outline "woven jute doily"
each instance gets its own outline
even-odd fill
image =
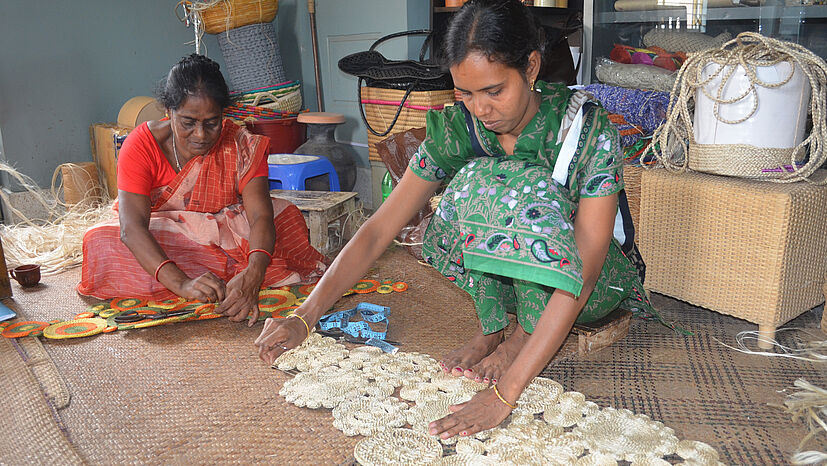
[[[366,438],[357,443],[354,450],[354,457],[362,466],[385,465],[426,465],[440,458],[443,453],[442,447],[438,441],[427,434],[418,432],[408,429],[390,429],[379,432],[375,436]]]
[[[711,465],[715,465],[720,464],[718,452],[708,444],[702,442],[689,440],[681,440],[676,447],[676,454],[689,462],[693,462],[698,464]]]
[[[323,337],[314,332],[310,334],[300,346],[285,352],[275,360],[273,367],[283,371],[298,370],[304,372],[323,367],[336,364],[348,356],[349,352],[345,346],[328,337]]]
[[[636,415],[631,411],[623,409],[606,408],[582,420],[574,430],[581,438],[586,448],[593,453],[602,453],[610,456],[617,460],[623,460],[630,461],[637,455],[643,454],[648,456],[663,457],[674,453],[678,444],[678,440],[671,428],[665,427],[662,423],[652,420],[644,415]]]
[[[692,464],[719,465],[718,453],[710,446],[700,442],[678,440],[673,430],[644,415],[637,415],[626,409],[602,408],[578,392],[565,392],[560,384],[550,379],[536,378],[528,385],[517,401],[517,408],[500,426],[468,436],[440,439],[427,433],[429,424],[450,414],[449,407],[469,400],[488,386],[463,377],[453,377],[441,370],[435,360],[427,355],[401,352],[391,355],[369,345],[349,350],[334,340],[313,334],[299,347],[282,355],[274,366],[281,368],[297,368],[304,371],[285,383],[279,393],[289,402],[309,408],[333,408],[334,426],[348,435],[370,436],[357,443],[354,455],[362,465],[401,464],[442,464],[447,465],[484,464],[572,464],[586,466],[612,464],[622,461],[641,466],[670,464],[662,457],[676,454]],[[456,454],[442,458],[441,444],[456,444]],[[400,397],[408,403],[392,396],[398,387]]]
[[[484,456],[479,454],[463,453],[457,453],[459,454],[443,457],[430,464],[430,466],[499,466],[504,464],[503,461],[499,458],[491,456]]]
[[[332,409],[345,400],[357,397],[364,393],[369,382],[357,372],[339,369],[338,371],[308,372],[300,373],[292,379],[285,382],[279,393],[287,401],[301,407],[307,407],[312,409],[325,408]]]
[[[353,436],[357,435],[370,436],[384,429],[402,427],[407,423],[405,413],[408,408],[408,404],[391,397],[381,399],[375,398],[348,400],[343,402],[333,409],[334,426],[348,436]]]

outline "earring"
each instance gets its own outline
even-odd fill
[[[529,84],[529,90],[533,91],[534,89],[535,80],[532,79]]]

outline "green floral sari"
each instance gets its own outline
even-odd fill
[[[560,129],[572,92],[564,86],[538,82],[541,99],[539,110],[517,139],[513,155],[507,156],[495,136],[459,105],[438,112],[430,111],[427,117],[427,136],[408,166],[421,178],[431,181],[447,180],[447,187],[425,235],[422,254],[425,260],[471,295],[474,300],[484,334],[502,330],[508,323],[506,312],[516,313],[519,322],[526,332],[532,333],[554,289],[559,288],[579,296],[583,284],[581,259],[576,246],[573,226],[580,198],[612,195],[623,190],[622,153],[617,132],[609,122],[606,110],[591,104],[582,116],[582,126],[571,161],[562,168],[565,184],[561,184],[553,178],[556,160],[561,148]],[[651,310],[635,267],[623,254],[616,240],[612,240],[599,280],[576,322],[587,323],[600,319],[619,307],[647,313]]]

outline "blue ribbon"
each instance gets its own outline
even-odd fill
[[[387,329],[390,312],[389,307],[362,302],[355,308],[336,312],[323,316],[319,321],[319,327],[323,330],[329,330],[333,328],[339,328],[344,332],[352,336],[366,339],[373,338],[385,340],[387,334],[387,330],[379,332],[371,329],[367,322],[376,323],[384,323]],[[349,322],[358,312],[363,321]]]

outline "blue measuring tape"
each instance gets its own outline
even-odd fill
[[[329,330],[333,328],[338,328],[349,335],[366,339],[373,338],[384,340],[388,330],[379,332],[372,329],[367,322],[376,323],[384,323],[387,329],[390,312],[389,307],[367,303],[359,303],[357,307],[349,310],[340,311],[323,316],[318,323],[319,327],[323,330]],[[363,320],[355,322],[350,321],[358,312]]]

